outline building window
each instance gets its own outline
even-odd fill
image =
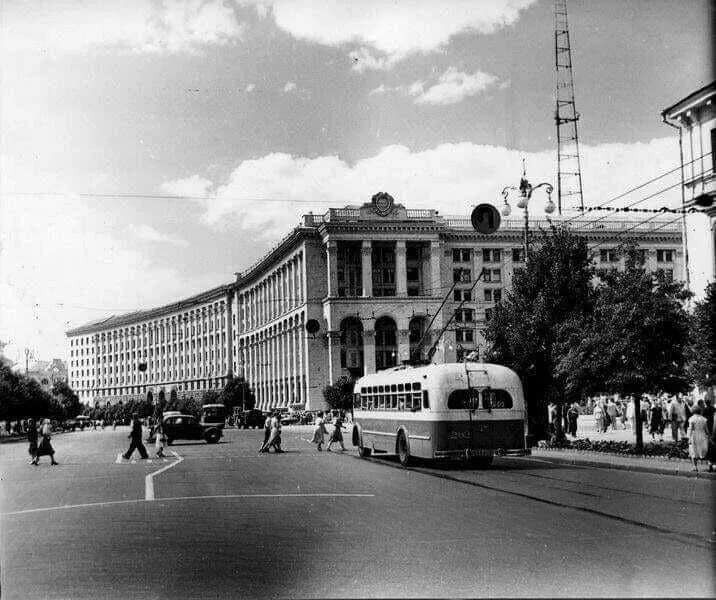
[[[487,248],[483,250],[483,262],[501,262],[501,249],[491,249]]]
[[[493,300],[495,303],[500,302],[501,302],[501,289],[496,289],[494,290],[493,291]]]
[[[458,301],[458,302],[462,301],[471,302],[471,290],[467,289],[454,289],[453,295],[454,301]]]
[[[474,333],[472,329],[456,329],[456,342],[460,343],[463,342],[473,342],[474,338]]]
[[[492,302],[492,289],[485,289],[484,292],[484,300],[487,302]]]
[[[453,270],[453,283],[471,283],[471,270],[463,268],[457,268]]]
[[[657,262],[673,262],[674,258],[674,251],[670,250],[658,249],[657,252]]]
[[[618,262],[619,258],[616,249],[600,249],[600,262],[607,262],[611,263]]]
[[[418,243],[406,243],[406,264],[407,292],[408,296],[418,296],[426,294],[424,287],[423,278],[423,267],[428,254],[424,252],[423,245]]]
[[[512,251],[512,261],[518,263],[525,262],[524,248],[513,248]]]
[[[474,309],[463,309],[455,310],[455,318],[456,322],[472,322],[474,315]]]
[[[494,282],[501,282],[501,270],[499,269],[493,269],[491,275],[491,281]]]
[[[362,269],[361,248],[360,244],[342,242],[338,244],[337,257],[337,266],[338,296],[343,297],[358,297],[362,295]]]
[[[395,271],[395,249],[394,244],[390,244],[375,242],[372,245],[372,265],[373,295],[377,297],[392,296],[396,296]]]
[[[453,262],[470,262],[471,258],[471,250],[463,248],[455,248],[452,250],[453,258]]]
[[[386,316],[376,320],[375,332],[376,370],[386,369],[397,365],[397,327],[394,320]]]

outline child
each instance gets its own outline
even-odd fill
[[[157,423],[154,434],[155,434],[155,442],[156,458],[161,458],[165,457],[164,452],[165,436],[163,432],[163,428],[161,423]]]

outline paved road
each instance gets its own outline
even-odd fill
[[[284,430],[286,455],[257,455],[260,431],[228,431],[223,443],[213,446],[202,443],[176,444],[167,462],[116,462],[127,443],[126,430],[65,434],[54,439],[61,466],[27,466],[24,445],[13,444],[0,447],[1,579],[3,598],[147,598],[451,596],[713,596],[712,481],[589,468],[565,467],[534,459],[499,459],[488,472],[422,465],[405,470],[390,459],[359,460],[351,449],[346,453],[318,453],[307,441],[309,431],[297,428]]]

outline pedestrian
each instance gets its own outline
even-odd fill
[[[593,413],[595,424],[596,432],[602,433],[604,426],[604,413],[600,403],[596,402],[594,406]]]
[[[136,448],[138,450],[142,459],[147,459],[148,455],[145,447],[142,442],[142,423],[137,413],[133,413],[132,418],[130,435],[128,436],[131,441],[130,445],[127,451],[123,456],[128,461]]]
[[[325,435],[327,434],[327,430],[326,430],[322,412],[319,412],[316,420],[315,425],[314,434],[311,442],[317,444],[317,450],[322,452],[322,447],[325,442]]]
[[[27,427],[27,431],[29,446],[28,451],[30,455],[30,464],[37,464],[38,434],[37,427],[32,417],[28,422]]]
[[[264,439],[259,452],[268,452],[268,444],[271,434],[272,419],[272,415],[270,412],[266,417],[264,424]]]
[[[606,411],[612,430],[615,431],[617,424],[617,414],[618,410],[613,398],[610,397],[606,406]]]
[[[694,406],[692,409],[692,415],[689,420],[688,427],[689,449],[689,453],[694,465],[693,471],[698,472],[698,460],[704,460],[707,458],[709,443],[709,438],[706,426],[706,419],[702,416],[700,407]]]
[[[333,443],[339,443],[342,451],[347,451],[344,445],[342,432],[343,426],[343,415],[339,413],[339,416],[335,419],[334,424],[334,429],[332,433],[327,448],[327,452],[332,452],[331,447]]]
[[[681,429],[679,420],[681,411],[678,398],[675,395],[669,403],[668,414],[671,427],[672,439],[674,442],[678,441],[680,428]]]
[[[157,458],[164,458],[164,446],[166,438],[164,433],[162,424],[159,421],[156,425],[154,432],[155,438],[155,449]]]
[[[704,407],[702,413],[707,422],[707,429],[709,434],[713,433],[713,429],[714,415],[715,410],[709,397],[707,397],[704,402]]]
[[[654,441],[656,434],[660,434],[660,438],[663,442],[663,434],[662,411],[661,402],[657,399],[655,399],[650,409],[649,431]]]
[[[574,438],[576,438],[577,430],[577,425],[579,413],[579,404],[575,401],[570,407],[567,414],[568,418],[569,430],[569,434]]]
[[[39,458],[46,455],[50,456],[52,466],[59,464],[54,457],[55,452],[51,444],[51,423],[49,419],[44,419],[43,423],[40,430],[41,439],[36,452],[36,458],[33,464],[39,464]]]
[[[282,453],[284,452],[281,447],[281,430],[280,413],[277,409],[267,420],[270,424],[269,435],[260,452],[265,453],[269,452],[270,448],[274,448],[275,453]]]

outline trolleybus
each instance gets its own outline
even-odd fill
[[[481,467],[489,467],[495,454],[529,455],[527,444],[527,416],[522,386],[518,374],[506,367],[494,364],[468,362],[463,363],[433,364],[419,367],[401,366],[362,377],[355,382],[352,441],[362,457],[375,453],[396,453],[404,466],[414,457],[428,459],[466,459]]]

